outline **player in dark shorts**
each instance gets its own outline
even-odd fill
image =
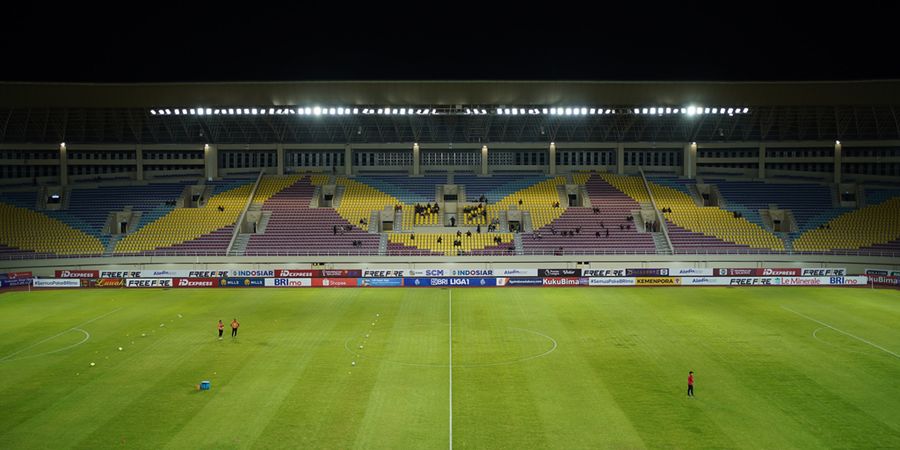
[[[233,338],[237,336],[239,326],[240,326],[239,322],[238,322],[235,317],[231,323],[232,333],[231,335]]]
[[[692,371],[689,372],[688,383],[688,388],[687,392],[688,396],[692,397],[694,396],[693,389],[694,380]]]
[[[218,339],[221,340],[223,339],[224,324],[221,319],[220,321],[219,319],[217,326],[218,332]]]

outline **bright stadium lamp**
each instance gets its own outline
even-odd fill
[[[748,114],[749,108],[745,107],[744,107],[742,112],[746,114],[747,112]]]
[[[543,114],[546,115],[547,115],[549,111],[548,112],[548,108],[543,108],[542,111]]]
[[[313,109],[313,114],[317,116],[321,115],[322,111],[322,108],[318,106],[315,106]]]
[[[692,106],[689,106],[687,109],[687,114],[690,116],[692,116],[696,114],[696,107]]]

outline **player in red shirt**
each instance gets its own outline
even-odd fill
[[[688,383],[688,388],[687,392],[688,396],[692,397],[694,396],[693,389],[694,380],[693,373],[692,371],[689,372]]]

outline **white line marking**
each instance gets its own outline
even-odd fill
[[[20,350],[6,356],[2,358],[0,358],[0,362],[6,361],[14,356],[34,347],[43,343],[51,340],[64,334],[74,330],[83,331],[78,328],[100,319],[113,313],[123,308],[119,308],[109,312],[68,329],[65,330],[53,336],[44,339],[38,342],[28,346]],[[88,339],[90,336],[88,333]]]
[[[448,323],[449,337],[449,448],[452,450],[453,446],[453,439],[452,435],[453,429],[452,394],[452,377],[453,373],[452,362],[452,290],[448,288],[448,309],[449,313],[448,315],[449,319]]]
[[[793,310],[782,305],[781,308],[807,319],[820,324],[833,330],[858,340],[893,356],[896,358],[900,359],[900,355],[889,350],[879,345],[865,339],[839,329],[831,325],[808,316]]]

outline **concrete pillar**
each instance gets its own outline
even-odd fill
[[[213,144],[205,144],[204,147],[205,173],[205,177],[208,179],[212,178],[213,179],[218,178],[218,158],[217,147]]]
[[[556,154],[557,154],[555,142],[551,142],[549,148],[549,175],[554,176],[556,175]]]
[[[486,176],[488,175],[488,148],[485,144],[481,149],[481,175]]]
[[[413,148],[413,176],[420,176],[420,149],[418,143],[414,143]]]
[[[694,179],[696,176],[696,164],[697,146],[696,142],[692,142],[692,143],[684,145],[683,162],[683,176],[689,179]]]
[[[280,144],[276,144],[276,175],[284,175],[285,169],[285,154],[284,150],[283,145],[279,143]]]
[[[840,141],[835,141],[834,150],[834,183],[842,183],[842,146]]]
[[[624,143],[618,143],[616,150],[616,154],[617,174],[624,174]]]
[[[59,179],[60,185],[64,186],[68,184],[68,174],[67,167],[68,169],[67,158],[67,150],[64,142],[59,145]]]
[[[348,143],[344,148],[345,153],[344,160],[345,171],[345,175],[348,177],[352,176],[352,172],[353,168],[352,163],[353,159],[352,158],[352,148]]]
[[[136,172],[136,181],[144,181],[143,164],[143,157],[142,144],[137,144],[135,150]]]
[[[758,166],[758,179],[766,179],[766,144],[762,143],[759,145]]]

